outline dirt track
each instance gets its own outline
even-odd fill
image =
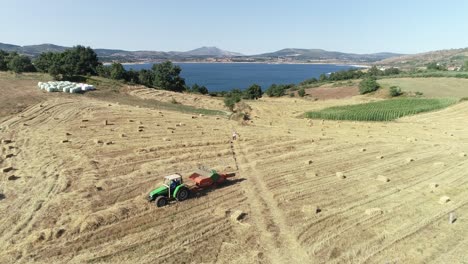
[[[468,158],[460,153],[468,153],[468,129],[465,124],[468,108],[466,102],[442,111],[406,118],[389,123],[337,122],[317,120],[310,122],[297,117],[305,111],[332,105],[358,103],[367,98],[320,101],[314,102],[293,98],[265,99],[249,103],[253,109],[253,122],[247,126],[216,116],[201,116],[114,104],[80,96],[64,98],[60,96],[35,105],[1,123],[0,138],[13,140],[1,145],[0,167],[13,167],[12,171],[2,174],[0,191],[4,196],[0,203],[0,262],[5,263],[60,263],[106,262],[121,263],[358,263],[385,263],[460,262],[467,261],[468,209]],[[236,170],[235,159],[239,168],[235,181],[230,185],[210,191],[201,196],[160,209],[145,201],[146,194],[160,183],[163,176],[177,171],[186,176],[199,164],[222,170]],[[247,214],[241,221],[233,220],[231,215],[238,210]],[[240,140],[234,141],[232,149],[230,138],[233,129],[240,133]],[[448,224],[448,213],[457,212],[458,220],[453,224]],[[452,201],[439,205],[439,198],[446,194]],[[378,175],[389,178],[389,182],[376,180]],[[336,176],[341,171],[345,178]]]

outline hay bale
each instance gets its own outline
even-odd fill
[[[439,184],[437,183],[430,183],[429,186],[431,189],[435,189],[439,187]]]
[[[376,159],[383,159],[385,157],[383,156],[376,156]]]
[[[68,143],[70,141],[67,139],[63,139],[65,140],[61,140],[61,143]]]
[[[120,134],[121,139],[122,138],[126,137],[126,135],[122,133],[123,134]]]
[[[239,222],[243,220],[247,215],[247,214],[239,210],[234,211],[231,215],[231,220],[234,221]]]
[[[99,139],[94,139],[94,143],[99,144],[103,144],[103,141]]]
[[[86,119],[83,119],[80,121],[84,122],[88,122],[90,120]]]
[[[194,116],[191,116],[192,119],[196,119],[198,117]]]
[[[345,179],[346,177],[347,176],[343,173],[345,172],[336,172],[336,176],[341,179]]]
[[[379,208],[370,208],[365,210],[365,214],[369,216],[374,216],[378,215],[383,214],[383,210]]]
[[[132,119],[128,119],[128,122],[133,123],[135,121]]]
[[[10,167],[6,167],[2,168],[2,172],[5,173],[7,173],[13,170],[13,167],[9,166]]]
[[[108,122],[108,121],[109,120],[104,120],[103,123],[106,127],[109,123]]]
[[[465,153],[460,153],[459,156],[461,157],[465,157],[468,155]]]
[[[366,150],[366,148],[362,148],[361,147],[360,152],[365,152]]]
[[[4,144],[8,144],[12,143],[12,140],[8,139],[2,139],[1,143],[2,142]]]
[[[317,214],[321,212],[323,210],[317,205],[304,205],[301,210],[303,213],[308,214]]]
[[[115,143],[112,141],[108,141],[104,144],[109,145],[111,145]]]
[[[414,161],[414,159],[412,158],[407,158],[406,161],[406,163],[410,163]]]
[[[316,177],[320,175],[316,172],[314,171],[313,171],[309,172],[306,172],[306,176],[309,177]]]
[[[87,127],[82,125],[80,126],[78,127],[80,128],[85,128]]]
[[[9,181],[14,181],[20,178],[21,177],[14,176],[16,175],[12,175],[7,178]]]
[[[308,160],[306,161],[305,162],[306,165],[310,165],[314,162],[312,160]]]
[[[377,180],[383,182],[390,182],[390,179],[389,178],[382,175],[378,175],[376,179]]]
[[[440,196],[439,203],[440,204],[445,204],[451,201],[449,197],[447,196],[442,196],[441,198]]]
[[[68,132],[65,133],[66,136],[70,136],[72,134]]]

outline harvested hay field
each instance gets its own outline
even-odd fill
[[[339,87],[327,87],[309,88],[305,90],[307,95],[320,100],[336,99],[349,98],[354,96],[359,95],[359,91],[358,87],[352,86],[341,86]]]
[[[252,120],[245,126],[221,116],[200,116],[132,104],[117,104],[90,96],[49,97],[0,123],[0,159],[1,168],[12,167],[6,172],[1,172],[0,205],[0,263],[321,263],[440,263],[446,261],[459,263],[467,260],[468,230],[468,158],[459,154],[468,152],[468,128],[465,124],[468,108],[468,102],[463,102],[440,111],[403,118],[391,123],[333,121],[309,121],[296,117],[306,111],[334,106],[362,103],[362,98],[319,101],[315,102],[292,98],[264,99],[248,102],[252,109]],[[231,183],[205,192],[186,201],[159,208],[145,200],[147,193],[159,185],[164,176],[177,172],[187,176],[200,164],[217,169],[237,172]],[[241,137],[231,143],[231,134],[234,129]],[[449,223],[450,212],[457,212],[457,221]],[[389,181],[376,180],[379,174],[388,177]],[[450,197],[449,201],[438,203],[443,196]],[[445,166],[433,166],[437,161]],[[337,177],[338,171],[347,177]]]
[[[468,79],[454,78],[391,78],[385,79],[378,80],[378,83],[382,85],[384,88],[388,88],[392,86],[397,86],[401,88],[403,92],[421,92],[427,97],[455,97],[459,98],[468,97]]]

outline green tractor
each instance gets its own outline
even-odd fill
[[[184,200],[188,199],[190,193],[189,189],[183,182],[182,176],[178,174],[169,175],[164,177],[164,181],[162,185],[150,192],[148,197],[148,201],[152,202],[154,201],[157,206],[160,207],[167,205],[170,200],[184,201]]]

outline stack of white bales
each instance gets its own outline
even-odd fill
[[[67,81],[51,81],[49,82],[38,82],[38,87],[43,90],[45,90],[48,92],[60,92],[73,93],[77,93],[85,91],[95,90],[94,86],[82,83],[75,83]]]

